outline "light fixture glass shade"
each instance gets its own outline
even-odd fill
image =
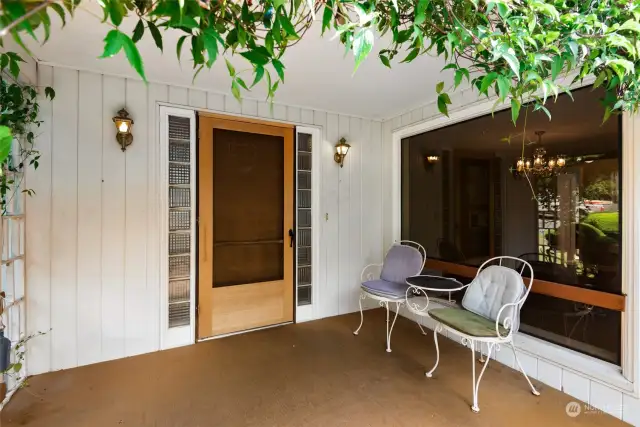
[[[556,163],[558,167],[563,167],[566,165],[566,161],[565,157],[561,155],[562,156],[558,156]]]
[[[131,129],[133,124],[133,120],[129,118],[129,114],[124,108],[119,111],[116,116],[112,119],[115,125],[117,130],[116,139],[118,143],[121,147],[122,151],[125,151],[127,147],[132,143],[133,137],[131,133]]]
[[[428,163],[432,163],[430,164],[437,163],[439,160],[439,156],[435,155],[430,155],[426,157],[428,158],[427,159]]]
[[[341,166],[339,167],[343,167],[344,162],[344,158],[345,158],[350,148],[350,145],[346,142],[345,138],[341,138],[335,147],[336,151],[334,155],[334,160]]]
[[[524,168],[524,161],[523,159],[519,159],[516,164],[516,168],[519,172],[523,170]]]

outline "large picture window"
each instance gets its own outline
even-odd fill
[[[430,260],[426,266],[462,276],[468,281],[473,270],[463,266],[477,266],[493,256],[508,255],[524,259],[532,265],[536,281],[532,294],[523,307],[521,331],[616,364],[620,364],[622,291],[621,272],[621,129],[619,116],[602,123],[601,91],[585,88],[573,92],[574,102],[565,94],[549,106],[552,121],[542,112],[529,112],[514,127],[509,111],[496,113],[403,139],[401,145],[402,167],[402,238],[417,241],[425,247]]]

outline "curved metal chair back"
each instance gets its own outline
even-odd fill
[[[525,287],[525,291],[521,298],[522,302],[518,305],[521,307],[529,294],[533,282],[534,274],[533,269],[530,263],[520,258],[511,256],[497,256],[486,261],[479,267],[476,275],[476,279],[480,273],[489,266],[496,265],[510,268],[518,272],[522,279]],[[524,279],[528,279],[528,284],[526,283]],[[508,265],[512,262],[512,266]]]
[[[421,244],[411,241],[404,240],[393,244],[387,252],[382,268],[380,279],[384,280],[388,282],[400,283],[404,284],[407,277],[413,276],[421,273],[424,267],[425,261],[425,251]]]
[[[419,243],[414,241],[408,240],[401,240],[394,242],[394,244],[388,249],[390,250],[393,246],[398,244],[410,246],[416,248],[420,253],[422,257],[422,264],[420,272],[416,274],[421,273],[424,268],[424,267],[426,260],[426,251],[424,247]]]

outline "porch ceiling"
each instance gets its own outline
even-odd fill
[[[386,47],[386,41],[376,40],[376,50],[353,76],[354,61],[351,55],[345,58],[343,46],[328,33],[321,39],[319,20],[302,41],[287,51],[283,61],[286,67],[285,84],[280,86],[275,100],[279,103],[371,118],[387,118],[435,99],[435,84],[449,75],[439,75],[442,64],[439,59],[424,56],[409,64],[396,64],[392,70],[383,66],[377,58],[377,50]],[[108,26],[99,24],[100,8],[91,1],[67,25],[63,30],[54,23],[50,40],[43,46],[32,42],[29,47],[39,61],[110,74],[136,77],[135,73],[128,64],[123,53],[111,59],[97,59],[103,48],[103,39],[108,30]],[[192,86],[211,91],[229,93],[230,81],[223,61],[219,60],[210,72],[202,71],[196,81],[192,84],[193,70],[188,58],[188,47],[184,48],[182,66],[176,59],[175,46],[180,33],[173,31],[165,34],[165,53],[161,54],[148,33],[138,44],[145,63],[146,75],[150,81],[186,86]],[[265,91],[260,87],[247,94],[248,98],[264,99]],[[122,25],[122,30],[132,32],[136,19],[128,19]],[[247,68],[247,62],[235,61],[241,68]],[[56,15],[52,20],[59,20]]]
[[[432,380],[424,377],[424,367],[433,363],[435,354],[431,335],[423,338],[415,324],[404,318],[398,319],[393,336],[393,354],[384,352],[384,311],[367,311],[364,327],[357,338],[350,333],[359,320],[359,313],[235,336],[182,348],[37,376],[31,379],[29,389],[19,391],[0,416],[2,426],[60,427],[129,425],[134,426],[299,426],[442,427],[465,426],[623,426],[622,422],[608,415],[595,414],[571,419],[565,413],[566,404],[573,398],[536,382],[542,396],[534,397],[520,374],[497,363],[490,364],[480,389],[480,414],[473,414],[469,408],[471,389],[469,350],[445,339],[441,340],[441,363]]]

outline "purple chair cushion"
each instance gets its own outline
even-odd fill
[[[404,298],[406,291],[409,286],[404,283],[399,283],[391,282],[383,280],[374,280],[370,281],[364,282],[363,281],[362,286],[366,291],[376,295],[385,297],[394,298]]]
[[[390,249],[385,258],[380,278],[388,282],[405,283],[407,277],[417,275],[421,273],[423,262],[422,254],[415,248],[407,245],[396,244]]]

